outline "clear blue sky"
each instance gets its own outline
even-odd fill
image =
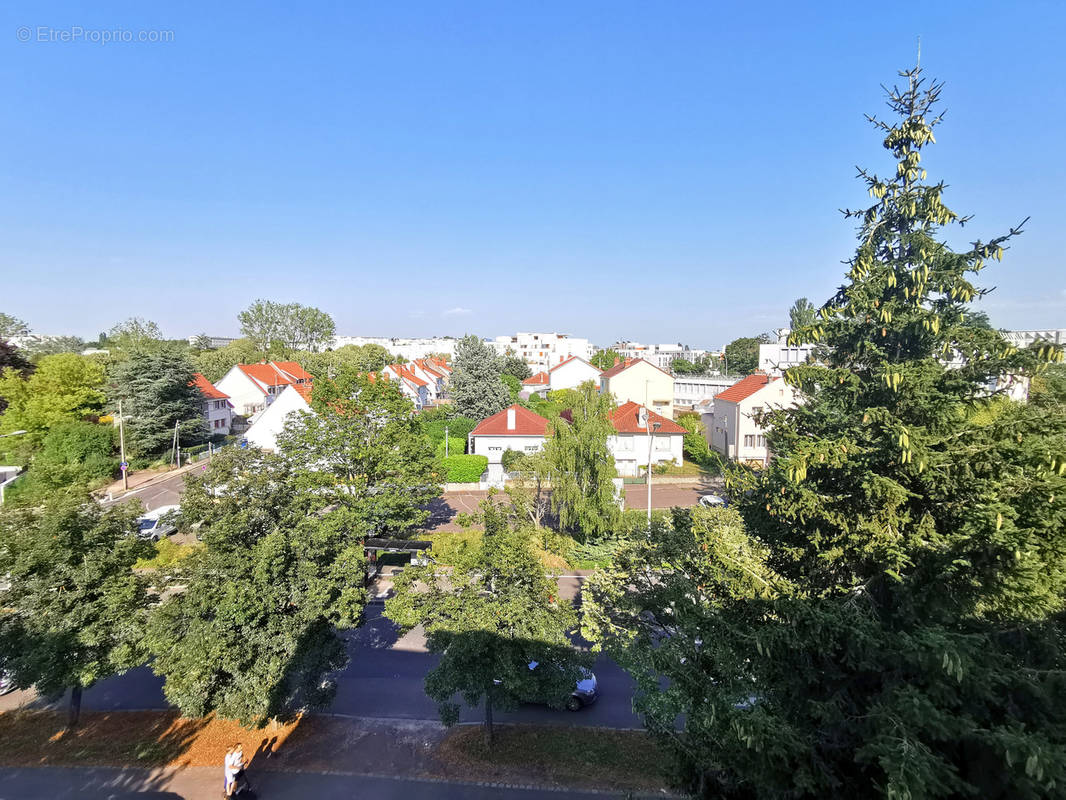
[[[0,13],[0,181],[0,310],[25,318],[38,332],[92,336],[133,314],[156,320],[168,336],[237,334],[237,312],[257,297],[315,305],[333,314],[340,333],[369,335],[500,334],[523,330],[560,330],[608,344],[617,338],[711,346],[785,324],[790,303],[801,294],[821,303],[839,285],[854,233],[837,209],[868,200],[853,174],[856,163],[883,170],[888,157],[862,113],[884,110],[880,85],[913,62],[919,34],[927,74],[945,80],[946,120],[923,165],[950,184],[948,205],[976,217],[962,234],[988,238],[1030,214],[1027,232],[984,280],[999,289],[983,304],[997,326],[1066,326],[1066,155],[1066,3],[895,3],[555,2],[115,3],[5,3]],[[75,29],[174,32],[169,43],[35,41]]]

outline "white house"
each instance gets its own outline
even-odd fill
[[[766,465],[769,457],[765,436],[766,431],[756,423],[753,417],[761,412],[790,407],[796,403],[795,390],[782,379],[758,373],[744,378],[715,397],[713,409],[713,429],[711,433],[711,447],[733,461]]]
[[[630,401],[646,407],[671,419],[673,415],[674,391],[674,377],[669,373],[641,359],[624,359],[600,375],[600,392],[610,393],[620,405]]]
[[[759,344],[759,358],[758,369],[770,375],[780,376],[790,367],[797,366],[806,362],[812,357],[815,347],[812,343],[801,345],[789,345],[787,340],[791,331],[787,327],[776,330],[777,338],[777,343]]]
[[[244,437],[250,446],[271,451],[276,450],[278,436],[283,430],[291,414],[312,413],[310,408],[311,384],[290,384],[283,389],[274,400],[258,417],[245,433]]]
[[[504,475],[502,464],[503,453],[507,450],[514,450],[525,453],[536,452],[543,448],[549,420],[519,405],[512,405],[506,409],[481,421],[470,433],[468,452],[488,457],[488,479],[490,483],[502,483]]]
[[[536,394],[542,397],[546,396],[551,387],[550,384],[550,377],[548,371],[541,371],[522,381],[522,389],[531,395]]]
[[[232,425],[233,407],[228,396],[219,390],[200,373],[194,373],[194,380],[192,384],[200,391],[204,399],[201,405],[201,409],[210,435],[229,435]]]
[[[618,474],[623,477],[634,477],[644,473],[650,461],[653,465],[664,462],[676,462],[679,466],[683,460],[683,437],[686,432],[683,427],[635,402],[630,401],[623,404],[613,411],[610,418],[616,433],[608,437],[607,446],[614,458]]]
[[[694,408],[712,399],[718,394],[734,384],[737,379],[724,376],[699,376],[677,375],[674,379],[674,400],[675,410]]]
[[[427,382],[428,404],[436,405],[444,400],[446,392],[448,373],[438,361],[431,359],[416,359],[407,366],[419,378]]]
[[[414,404],[416,410],[421,410],[430,404],[429,382],[418,376],[408,365],[390,364],[381,369],[380,376],[397,384],[402,394]]]
[[[264,362],[257,364],[239,364],[230,369],[222,379],[216,383],[216,387],[230,398],[235,414],[249,417],[265,409],[289,385],[311,385],[312,377],[298,363],[289,361],[277,362]]]
[[[598,385],[601,373],[599,369],[580,356],[572,356],[548,370],[549,386],[550,390],[554,391],[564,389],[574,389],[589,380]]]

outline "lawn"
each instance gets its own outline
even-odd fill
[[[190,544],[181,544],[174,542],[167,538],[164,538],[155,543],[157,553],[150,559],[141,559],[135,563],[134,569],[157,570],[165,569],[173,566],[182,560],[203,547],[202,543]]]
[[[474,527],[469,527],[459,531],[441,531],[423,536],[424,540],[432,542],[432,557],[438,564],[453,565],[466,554],[480,545],[484,530]],[[534,535],[534,549],[547,569],[567,569],[570,565],[568,561],[559,551],[567,552],[573,544],[571,537],[562,537],[552,532],[552,537],[565,541],[555,542],[559,546],[549,550],[543,549],[540,535]]]
[[[452,729],[438,748],[436,756],[445,777],[467,776],[482,780],[509,782],[532,779],[537,784],[606,789],[621,791],[658,791],[668,788],[668,760],[645,732],[576,726],[516,725],[496,725],[496,743],[489,749],[481,726],[464,726]]]

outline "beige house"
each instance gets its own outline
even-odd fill
[[[673,420],[674,404],[674,377],[667,372],[641,359],[626,359],[600,374],[600,391],[612,394],[619,406],[629,402],[633,402],[669,419]]]
[[[713,449],[734,461],[766,465],[769,457],[769,451],[766,444],[766,430],[758,425],[753,418],[762,412],[789,407],[796,403],[795,389],[780,378],[770,377],[760,372],[746,377],[716,396],[713,403],[713,421],[709,433],[710,443]]]

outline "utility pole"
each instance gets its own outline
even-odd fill
[[[120,437],[120,449],[121,467],[123,486],[124,491],[128,489],[128,462],[126,458],[126,454],[124,444],[124,421],[122,407],[122,400],[119,400],[118,408]]]
[[[446,459],[449,455],[449,434],[448,427],[449,426],[445,425],[445,433]]]
[[[180,421],[176,421],[173,439],[173,447],[175,454],[175,459],[176,467],[180,469],[180,450],[179,427]]]

